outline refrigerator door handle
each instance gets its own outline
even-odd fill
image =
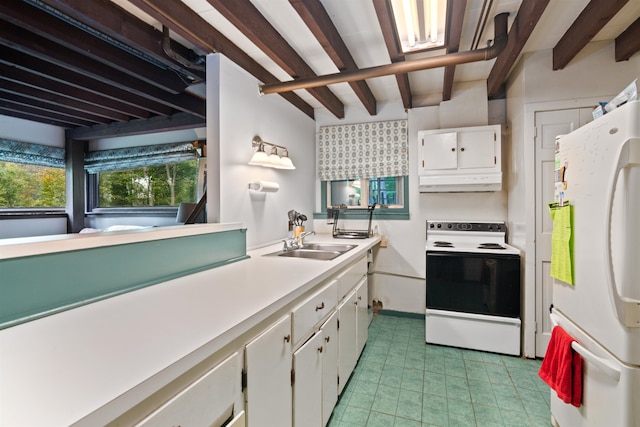
[[[572,349],[578,353],[585,360],[595,366],[602,371],[609,377],[618,382],[622,371],[610,361],[594,354],[576,341],[571,344]],[[550,315],[553,326],[558,326],[558,315],[553,312]]]
[[[630,138],[621,145],[617,158],[617,164],[611,177],[607,192],[606,200],[604,252],[605,258],[605,277],[607,281],[610,296],[615,309],[618,320],[626,327],[640,327],[640,300],[636,300],[623,296],[618,293],[613,270],[613,261],[611,251],[611,233],[613,202],[614,195],[617,184],[619,174],[625,167],[632,166],[640,167],[640,139],[636,138]]]

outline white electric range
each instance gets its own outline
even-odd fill
[[[427,221],[426,262],[426,296],[425,339],[427,343],[516,355],[521,355],[521,311],[520,250],[506,243],[507,230],[504,222],[475,221],[471,222]]]

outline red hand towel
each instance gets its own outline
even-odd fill
[[[569,403],[576,407],[580,407],[582,398],[582,357],[571,348],[571,344],[574,340],[565,330],[558,326],[555,326],[552,331],[551,338],[544,358],[538,374],[557,394],[560,399],[565,403]]]

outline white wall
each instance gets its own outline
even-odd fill
[[[417,108],[405,113],[400,102],[379,105],[379,114],[374,117],[368,116],[363,109],[347,109],[345,119],[337,120],[333,116],[317,114],[316,126],[389,120],[407,118],[409,135],[409,192],[410,220],[374,221],[380,233],[388,238],[388,246],[379,250],[374,268],[376,272],[371,278],[369,298],[381,300],[384,309],[423,314],[425,307],[425,256],[426,220],[448,219],[453,220],[507,220],[507,191],[472,193],[419,193],[418,188],[417,134],[419,130],[425,130],[459,126],[463,127],[502,123],[505,119],[504,101],[487,102],[486,83],[482,81],[455,85],[452,99],[439,106]],[[329,228],[324,220],[316,220],[316,228],[329,232]]]
[[[60,127],[44,124],[16,118],[0,115],[0,138],[12,139],[18,141],[47,145],[64,148],[65,144],[65,129]]]
[[[207,137],[208,151],[207,168],[208,208],[209,222],[242,222],[247,229],[247,245],[251,248],[277,241],[291,234],[287,228],[287,213],[291,208],[312,218],[315,201],[314,187],[315,165],[315,150],[314,121],[278,95],[260,96],[258,89],[259,81],[220,54],[214,54],[207,57]],[[251,143],[254,135],[258,135],[265,141],[287,147],[296,170],[282,170],[247,165],[253,153]],[[272,181],[281,185],[278,193],[256,193],[248,189],[248,183],[257,180]],[[309,230],[314,227],[310,221],[307,225]]]

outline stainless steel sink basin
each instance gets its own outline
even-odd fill
[[[287,250],[283,250],[265,255],[268,256],[274,256],[294,258],[301,258],[323,260],[331,260],[358,246],[356,245],[330,244],[314,243],[308,243],[299,248]]]
[[[357,245],[340,244],[324,243],[305,243],[302,247],[302,249],[316,250],[323,251],[334,251],[344,253],[356,247]]]

